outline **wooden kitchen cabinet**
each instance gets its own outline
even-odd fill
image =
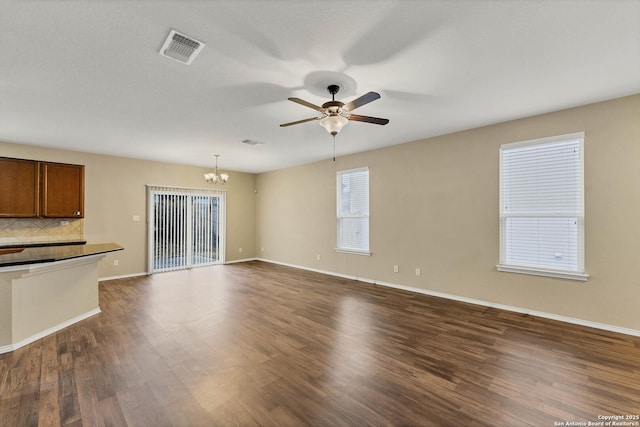
[[[41,162],[42,186],[42,199],[41,216],[51,218],[84,218],[84,166],[67,164],[55,163]]]
[[[48,218],[84,218],[84,165],[77,165],[8,158],[0,158],[0,217],[11,218],[43,217]]]
[[[35,161],[9,158],[0,158],[0,217],[18,218],[39,217],[40,190],[40,170],[39,163]]]

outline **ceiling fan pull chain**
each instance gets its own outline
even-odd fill
[[[336,156],[336,146],[335,139],[336,135],[334,133],[333,136],[333,161],[335,164]]]

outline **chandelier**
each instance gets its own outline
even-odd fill
[[[218,160],[219,154],[214,155],[216,159],[215,168],[214,172],[206,173],[204,175],[205,180],[207,183],[220,184],[224,184],[229,180],[229,175],[224,173],[220,174],[218,168]]]

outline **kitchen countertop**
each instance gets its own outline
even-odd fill
[[[124,248],[114,243],[103,243],[99,244],[77,244],[50,246],[29,247],[23,246],[16,248],[10,248],[15,252],[4,254],[0,254],[0,267],[16,266],[59,261],[123,250]],[[22,247],[24,249],[18,252]]]
[[[45,241],[39,242],[17,243],[8,243],[0,244],[0,249],[20,248],[35,247],[61,246],[70,245],[81,245],[86,244],[86,240],[64,240],[60,241]]]

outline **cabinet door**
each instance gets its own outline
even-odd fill
[[[39,165],[37,161],[4,158],[0,158],[0,217],[37,217],[39,212]]]
[[[84,217],[84,166],[55,163],[42,163],[42,184],[43,200],[41,214],[44,217],[73,218],[80,218]]]

